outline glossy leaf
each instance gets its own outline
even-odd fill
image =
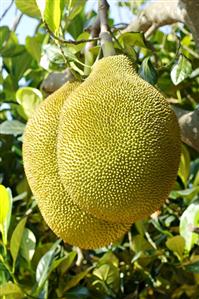
[[[80,0],[82,1],[76,0],[66,0],[67,10],[68,18],[71,20],[73,20],[83,9],[86,2],[85,0]]]
[[[150,57],[148,57],[144,59],[140,67],[139,71],[139,75],[146,81],[153,85],[155,85],[157,82],[157,75],[156,71],[153,66],[151,62],[150,61]]]
[[[110,264],[105,264],[101,266],[93,271],[93,275],[94,275],[100,279],[101,281],[105,282],[108,287],[112,290],[116,291],[117,292],[119,288],[120,282],[119,269],[116,267]]]
[[[54,243],[54,244],[51,248],[40,260],[37,266],[36,273],[36,279],[38,286],[39,290],[42,287],[47,279],[50,267],[55,257],[55,252],[56,254],[57,247],[60,242],[59,239],[58,241]]]
[[[1,52],[1,48],[2,50],[4,45],[5,47],[5,44],[9,37],[10,32],[9,27],[5,26],[1,26],[3,27],[0,27],[0,38],[1,42],[0,46],[0,50]]]
[[[28,36],[26,38],[26,48],[33,58],[39,63],[41,56],[41,46],[39,42],[37,41],[36,37],[32,37]]]
[[[24,51],[24,46],[18,44],[18,40],[16,35],[14,32],[10,31],[9,27],[5,26],[1,26],[3,27],[0,27],[0,42],[1,40],[0,47],[0,53],[2,57],[13,57],[20,54]]]
[[[5,298],[10,298],[11,295],[12,297],[12,298],[16,299],[20,299],[24,298],[23,292],[21,291],[20,287],[15,284],[11,282],[8,282],[0,286],[0,297],[4,299]]]
[[[10,242],[10,249],[13,261],[13,269],[15,266],[16,260],[18,255],[21,244],[22,239],[25,226],[27,218],[26,217],[22,219],[21,219],[19,223],[17,225],[15,229],[12,234]]]
[[[126,33],[122,33],[119,37],[119,42],[125,47],[126,45],[131,46],[135,46],[147,48],[145,40],[144,35],[143,33],[135,32],[124,32]]]
[[[60,267],[60,274],[63,276],[68,270],[72,265],[74,261],[77,254],[75,251],[71,251],[73,252],[69,252],[66,258],[61,264]]]
[[[36,0],[37,5],[40,11],[43,21],[47,24],[51,31],[57,34],[59,29],[61,17],[61,0],[51,1],[53,0]]]
[[[7,245],[7,237],[8,229],[10,224],[10,220],[12,207],[12,198],[10,190],[2,185],[0,185],[0,230],[2,234],[4,244]]]
[[[131,249],[132,247],[132,249],[136,254],[152,248],[151,244],[144,238],[145,237],[141,235],[137,235],[132,238]]]
[[[32,57],[26,50],[24,46],[23,51],[20,55],[13,56],[9,58],[4,59],[4,62],[12,77],[16,78],[13,80],[17,81],[21,79],[26,71],[31,67],[32,59]]]
[[[199,273],[199,261],[198,261],[194,263],[192,263],[190,264],[185,266],[186,271],[192,272],[195,273]]]
[[[21,122],[17,120],[7,120],[0,124],[0,134],[13,135],[15,136],[23,134],[23,132],[25,128],[25,124],[24,124]]]
[[[87,275],[92,268],[93,267],[90,267],[86,269],[86,270],[79,273],[73,277],[73,278],[66,282],[65,289],[64,287],[64,292],[65,292],[74,287]]]
[[[179,167],[178,174],[180,177],[185,187],[186,185],[187,187],[187,182],[190,172],[190,157],[189,153],[187,149],[184,145],[182,145],[182,149],[180,163]]]
[[[39,105],[43,98],[42,94],[38,89],[30,87],[25,87],[18,89],[18,91],[16,93],[16,97],[17,101],[21,106],[23,109],[24,115],[27,120],[30,116],[31,116],[38,105]]]
[[[85,299],[89,298],[90,293],[88,289],[88,288],[82,286],[78,286],[74,288],[66,292],[68,293],[64,294],[68,297],[65,298],[72,299]]]
[[[116,267],[120,266],[119,265],[119,261],[115,254],[111,251],[109,251],[103,255],[102,258],[101,257],[98,263],[98,266],[108,263],[114,265]]]
[[[23,257],[28,261],[26,262],[30,262],[33,256],[35,251],[36,241],[35,235],[33,233],[30,229],[26,228],[25,227],[23,234],[21,242],[20,252]]]
[[[198,227],[199,225],[199,201],[197,200],[190,204],[188,207],[184,212],[181,217],[180,222],[180,235],[184,237],[185,241],[185,249],[189,252],[195,244],[197,244],[199,240],[199,235],[193,232],[194,227]]]
[[[190,76],[192,72],[192,66],[191,62],[185,57],[186,56],[180,55],[179,59],[175,65],[173,67],[171,71],[171,76],[172,82],[176,85],[177,85]]]
[[[40,13],[36,3],[36,0],[15,0],[15,3],[17,7],[22,13],[27,15],[31,17],[38,17],[36,18],[40,17]]]
[[[166,241],[166,246],[177,255],[177,257],[181,260],[183,257],[183,255],[185,247],[185,240],[182,236],[178,235],[170,238]]]

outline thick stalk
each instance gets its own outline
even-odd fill
[[[100,21],[100,33],[101,45],[103,53],[103,54],[105,57],[114,55],[116,54],[115,51],[113,44],[112,38],[109,30],[108,21],[108,13],[109,5],[107,1],[105,0],[98,0],[98,13]]]

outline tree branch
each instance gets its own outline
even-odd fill
[[[149,36],[155,30],[159,27],[166,25],[171,24],[178,22],[184,22],[185,20],[185,13],[186,13],[184,9],[180,8],[179,4],[179,0],[174,0],[169,2],[165,1],[158,1],[154,2],[141,11],[139,15],[134,19],[132,21],[123,32],[140,31],[146,32],[146,35]]]
[[[173,109],[178,119],[181,131],[181,138],[184,143],[190,146],[199,152],[199,109],[197,109],[191,112],[183,109],[176,106],[172,106]]]
[[[186,11],[185,17],[185,21],[189,27],[192,32],[193,36],[194,39],[199,50],[199,19],[198,15],[199,7],[199,0],[181,0],[180,5],[181,5],[181,9],[185,9]]]
[[[100,31],[101,45],[104,56],[110,56],[115,55],[115,50],[112,42],[112,38],[109,30],[108,21],[108,13],[109,5],[107,1],[105,0],[98,0],[98,12],[100,23]]]
[[[12,6],[14,2],[14,0],[11,1],[11,2],[5,10],[0,17],[0,23],[2,20],[8,12]]]
[[[92,53],[89,51],[96,45],[96,41],[89,41],[85,46],[84,52],[85,54],[85,62],[84,73],[87,77],[90,74],[91,70],[91,66],[92,66],[94,61],[94,57]],[[100,31],[100,19],[98,14],[95,21],[89,29],[91,38],[99,37]]]
[[[19,13],[19,15],[15,17],[11,30],[11,31],[15,32],[23,16],[22,12],[20,15]]]
[[[173,23],[179,22],[186,23],[190,29],[193,35],[195,41],[199,50],[199,20],[198,16],[199,6],[199,0],[184,0],[162,1],[157,0],[151,4],[141,11],[139,15],[134,19],[132,21],[122,32],[138,32],[142,31],[145,32],[145,36],[148,37],[161,26],[175,24]]]
[[[77,45],[82,43],[86,43],[88,42],[100,40],[100,37],[97,37],[89,39],[73,40],[66,40],[59,37],[54,34],[50,29],[46,22],[45,21],[45,26],[48,32],[52,38],[58,41],[63,44],[73,44]]]

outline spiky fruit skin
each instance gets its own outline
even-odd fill
[[[59,173],[64,187],[75,203],[82,209],[100,219],[115,223],[130,223],[143,218],[151,214],[160,207],[168,196],[176,177],[181,152],[179,126],[175,115],[163,96],[152,86],[140,78],[135,72],[129,59],[122,55],[102,59],[95,65],[91,74],[80,87],[70,95],[62,108],[60,118],[57,150]]]
[[[117,223],[113,224],[106,221],[100,220],[80,208],[73,201],[63,186],[58,173],[57,152],[57,141],[59,118],[63,104],[67,101],[67,97],[79,86],[79,83],[67,83],[61,88],[46,99],[42,103],[28,122],[23,139],[23,156],[26,175],[41,212],[45,220],[54,233],[56,234],[68,243],[87,249],[98,248],[107,245],[123,236],[124,233],[128,230],[130,225]]]

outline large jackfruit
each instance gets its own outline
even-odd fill
[[[59,116],[64,102],[68,96],[79,84],[77,83],[67,83],[60,89],[47,98],[39,107],[29,121],[26,128],[24,136],[23,149],[24,164],[25,170],[30,186],[37,201],[42,214],[49,227],[60,237],[67,242],[78,246],[82,248],[97,248],[107,245],[121,237],[128,229],[130,225],[117,223],[113,224],[96,218],[79,208],[64,189],[59,177],[56,152]]]
[[[64,187],[75,203],[82,209],[100,219],[115,223],[130,223],[149,215],[159,208],[165,201],[175,180],[180,157],[180,133],[176,117],[163,96],[152,86],[140,78],[137,74],[128,58],[122,55],[104,58],[96,63],[91,74],[80,87],[72,93],[64,104],[61,112],[58,131],[58,142],[57,149],[59,173]]]
[[[92,73],[82,84],[74,83],[68,83],[45,100],[39,107],[29,121],[25,132],[23,150],[26,175],[44,218],[52,230],[65,241],[83,248],[97,248],[108,244],[120,238],[128,229],[131,223],[137,220],[149,215],[159,208],[166,198],[175,180],[180,156],[180,136],[178,124],[175,116],[163,96],[153,87],[139,77],[127,57],[120,55],[102,59],[94,65]]]

